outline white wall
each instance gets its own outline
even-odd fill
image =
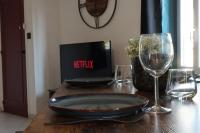
[[[51,0],[32,0],[32,17],[33,31],[32,29],[33,36],[34,56],[34,60],[35,88],[37,99],[37,104],[38,110],[42,107],[44,103],[47,103],[48,98],[48,89],[52,89],[58,87],[60,79],[59,69],[55,68],[55,66],[60,63],[58,63],[59,58],[58,57],[58,47],[60,34],[59,31],[59,1]]]
[[[78,4],[77,0],[60,0],[60,15],[61,37],[61,43],[68,43],[85,42],[92,41],[107,40],[111,40],[112,42],[113,55],[114,60],[114,64],[125,64],[129,63],[129,59],[125,50],[125,48],[128,44],[128,39],[140,33],[140,0],[118,0],[118,3],[116,11],[114,16],[110,23],[105,27],[101,29],[98,30],[92,29],[86,26],[82,21],[79,14],[77,4],[78,6]]]
[[[39,111],[43,108],[44,104],[46,104],[48,99],[48,89],[52,89],[58,87],[60,84],[60,78],[59,69],[55,68],[55,64],[59,64],[58,62],[59,58],[58,55],[59,51],[58,50],[58,46],[60,38],[59,25],[59,1],[51,0],[24,0],[25,22],[25,33],[32,32],[32,39],[26,39],[26,62],[27,76],[28,106],[29,116],[35,115]]]
[[[45,0],[49,2],[47,6],[47,28],[48,26],[47,33],[47,39],[49,59],[48,65],[49,67],[49,71],[48,71],[50,75],[49,78],[50,87],[47,89],[53,89],[57,88],[60,84],[60,65],[57,67],[60,63],[60,59],[59,48],[58,44],[60,44],[60,37],[61,39],[60,28],[61,28],[59,24],[60,24],[60,19],[59,10],[60,6],[59,4],[59,0],[55,1],[56,0]]]

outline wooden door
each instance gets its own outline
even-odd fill
[[[15,114],[28,117],[27,100],[26,76],[25,49],[25,42],[23,25],[24,21],[24,13],[23,0],[1,0],[1,16],[2,50],[2,57],[3,79],[3,99],[4,111],[6,112]]]

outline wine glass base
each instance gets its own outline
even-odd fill
[[[170,108],[166,108],[161,106],[155,106],[155,105],[151,107],[146,110],[148,113],[170,113],[172,110]]]

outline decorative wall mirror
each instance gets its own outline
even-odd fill
[[[117,0],[78,0],[78,5],[79,11],[81,18],[85,24],[91,28],[96,29],[102,28],[109,24],[114,15],[116,8],[117,4]]]

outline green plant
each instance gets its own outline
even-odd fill
[[[138,36],[133,38],[132,38],[128,40],[128,44],[129,43],[127,48],[126,49],[127,52],[129,57],[133,59],[134,58],[138,56],[139,54],[139,46],[140,36]],[[152,39],[152,37],[146,37],[144,41],[143,39],[143,43],[145,43],[145,45],[144,45],[146,50],[148,50],[149,46],[149,44],[151,44],[151,48],[152,48],[155,50],[152,52],[157,53],[157,51],[161,50],[160,43],[161,40],[157,37],[155,35]]]
[[[132,38],[128,40],[128,44],[129,43],[127,48],[126,48],[128,55],[130,58],[134,58],[138,56],[139,52],[139,43],[140,37],[138,36],[139,37]]]

